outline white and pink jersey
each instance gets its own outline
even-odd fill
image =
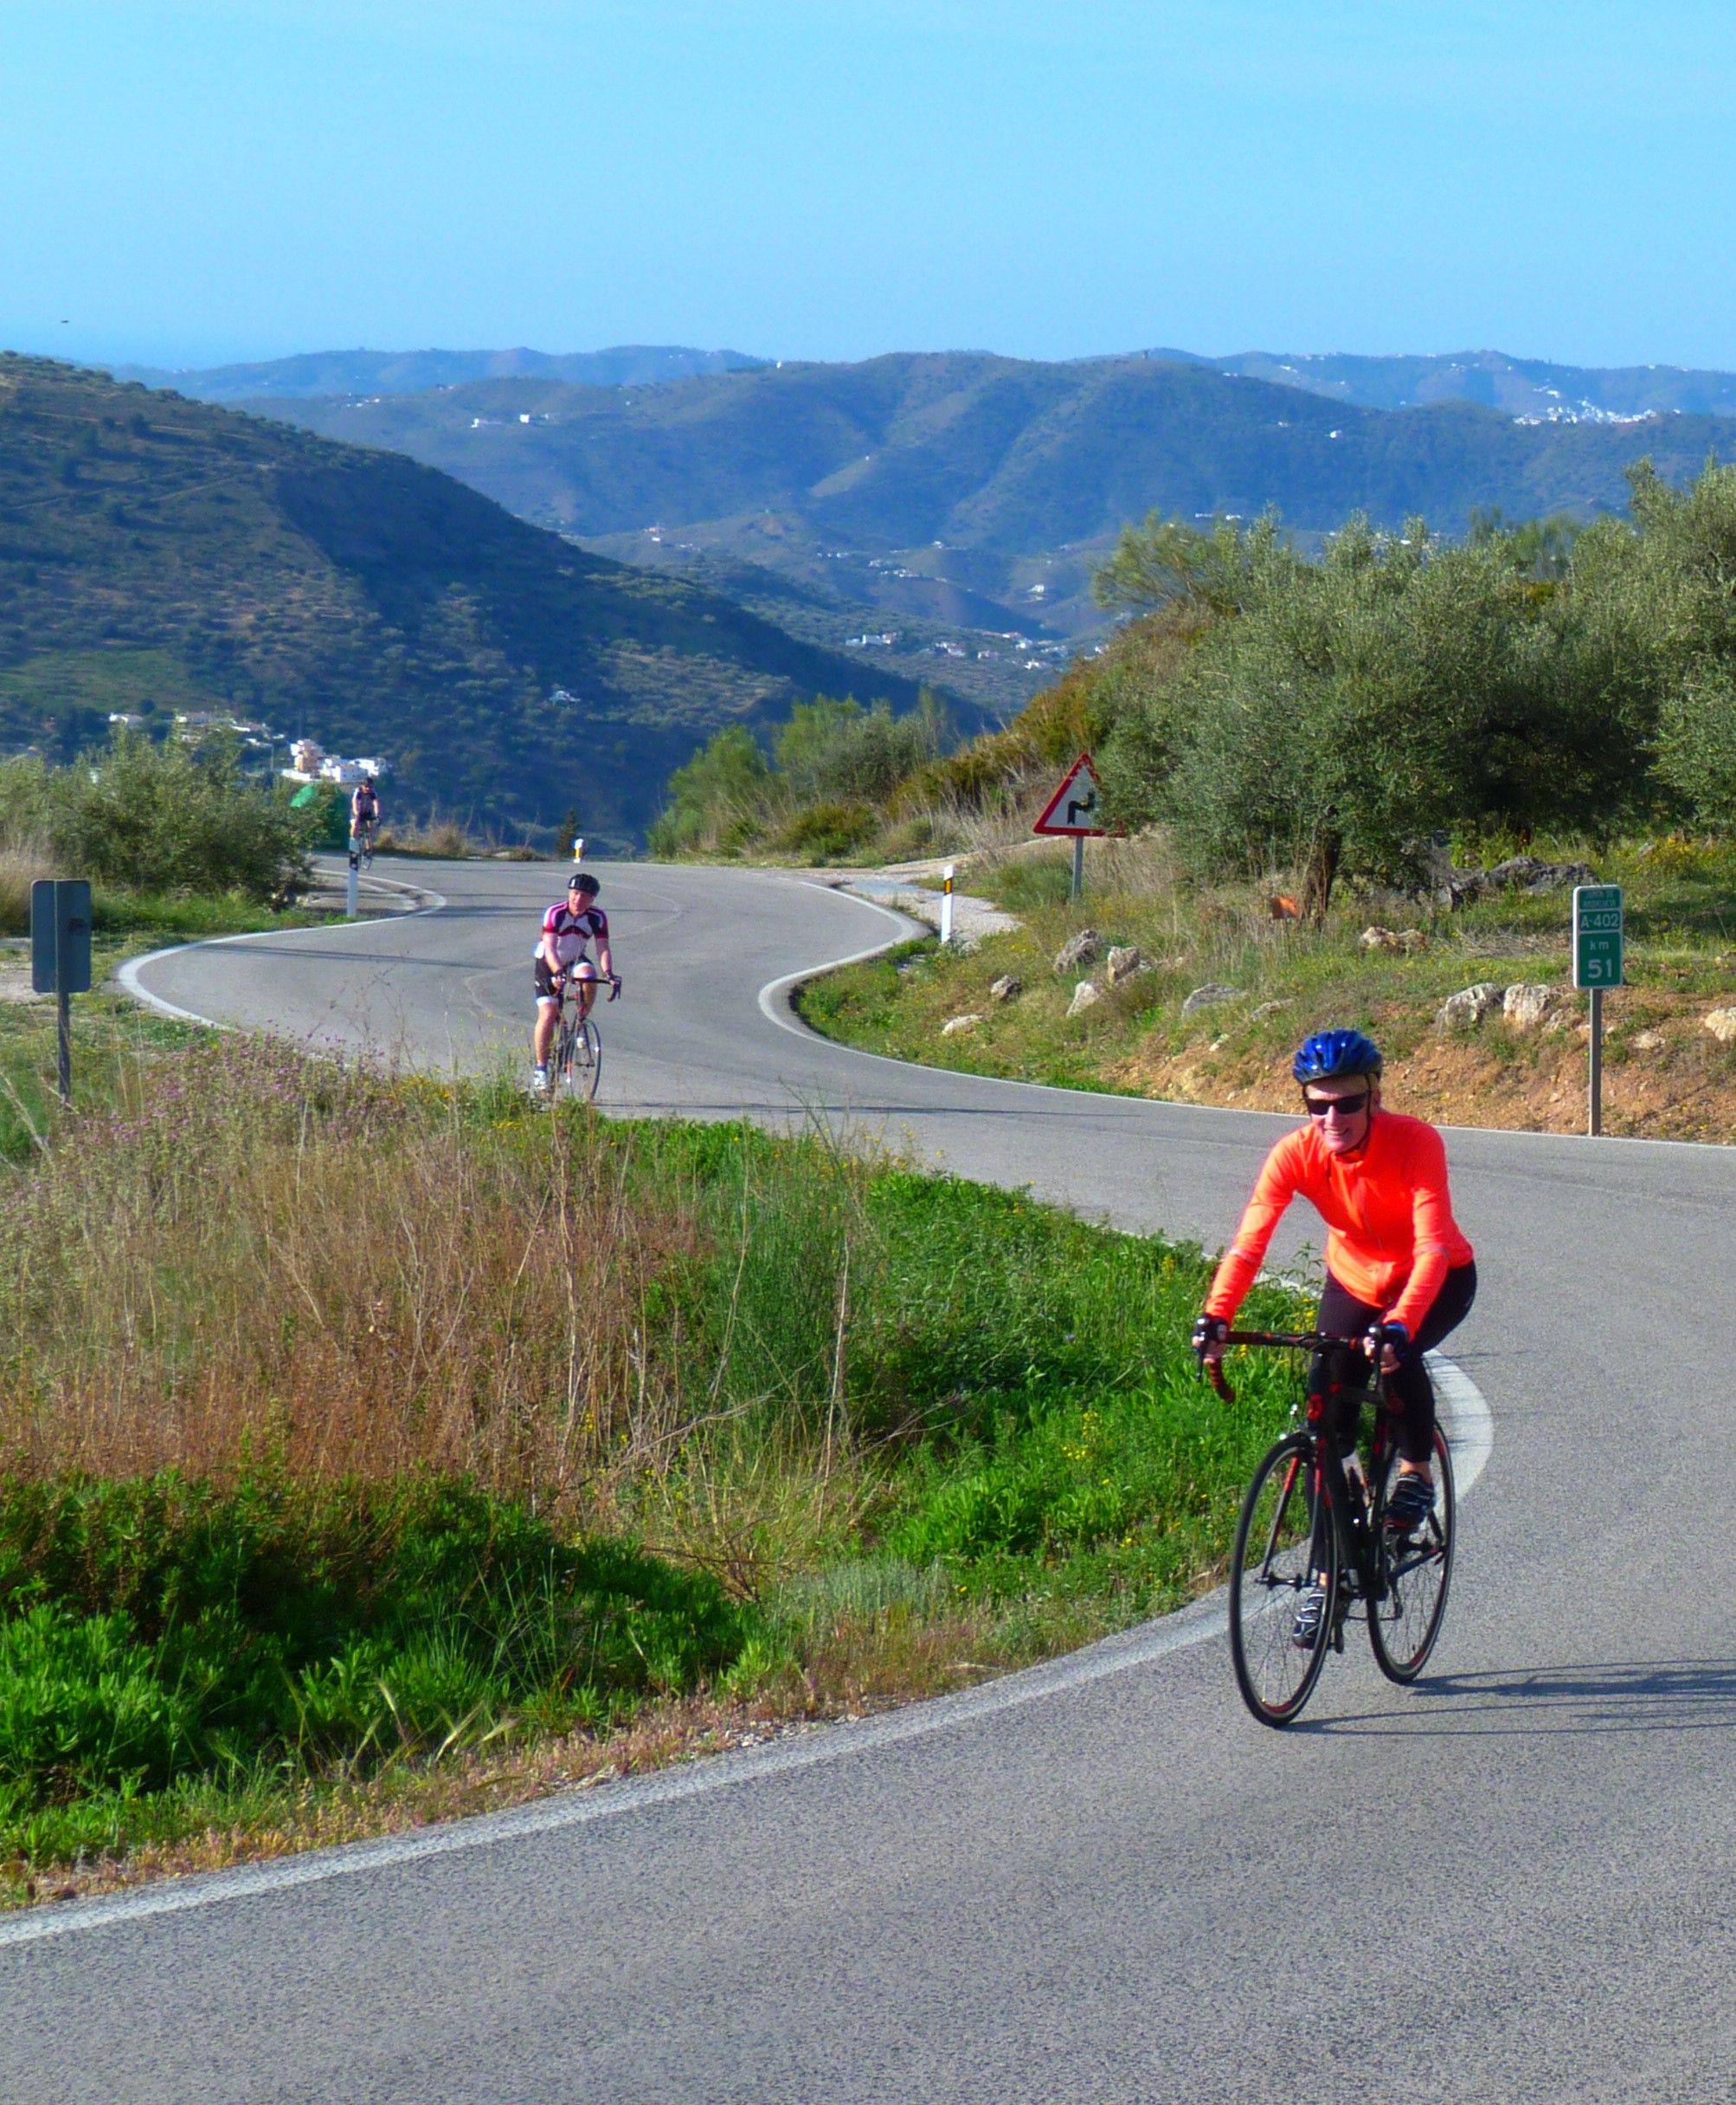
[[[607,917],[595,904],[575,912],[565,901],[558,901],[546,911],[543,923],[543,938],[563,969],[586,957],[590,941],[607,943],[609,935]]]

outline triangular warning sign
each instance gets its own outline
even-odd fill
[[[1101,836],[1107,830],[1096,821],[1101,808],[1101,785],[1089,752],[1080,755],[1034,824],[1032,833],[1041,835]]]

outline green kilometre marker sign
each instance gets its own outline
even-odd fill
[[[1572,894],[1572,983],[1590,993],[1588,1131],[1594,1136],[1601,1132],[1602,997],[1604,989],[1623,984],[1623,906],[1621,888],[1611,885],[1579,885]]]
[[[1572,979],[1576,988],[1599,989],[1623,984],[1623,906],[1621,887],[1611,885],[1580,885],[1573,891]]]

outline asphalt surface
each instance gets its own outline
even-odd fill
[[[678,2102],[1025,2101],[1690,2101],[1736,2100],[1736,1606],[1733,1606],[1731,1228],[1736,1152],[1456,1130],[1448,1136],[1459,1218],[1477,1248],[1482,1297],[1452,1349],[1493,1409],[1495,1446],[1463,1515],[1454,1601],[1427,1681],[1394,1690],[1352,1644],[1299,1728],[1275,1735],[1242,1712],[1210,1609],[963,1698],[421,1838],[10,1922],[0,1930],[0,2100],[11,2101]],[[1223,1241],[1281,1120],[1020,1087],[864,1059],[792,1028],[768,982],[884,941],[890,924],[865,903],[775,874],[625,866],[601,871],[627,995],[601,1011],[607,1109],[845,1122],[969,1175],[1020,1184],[1122,1225]],[[505,865],[440,868],[444,911],[389,924],[201,948],[147,967],[145,990],[197,1012],[472,1066],[524,1055],[536,909],[553,894],[548,870]]]

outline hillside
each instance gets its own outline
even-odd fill
[[[226,706],[344,751],[384,751],[395,763],[389,793],[399,814],[439,805],[485,824],[551,823],[575,806],[593,836],[624,843],[640,834],[670,771],[723,723],[781,718],[795,698],[822,690],[913,705],[917,686],[871,661],[845,660],[803,642],[714,593],[591,555],[515,518],[460,483],[400,455],[356,447],[48,361],[0,356],[0,750],[40,747],[62,756],[104,731],[112,708]]]
[[[1100,621],[1087,593],[1091,563],[1124,524],[1154,509],[1187,518],[1278,506],[1292,527],[1323,531],[1359,509],[1391,525],[1421,512],[1437,530],[1462,531],[1473,510],[1497,505],[1510,516],[1622,509],[1624,465],[1648,451],[1672,480],[1736,444],[1736,426],[1707,415],[1674,415],[1643,424],[1527,424],[1472,402],[1396,411],[1365,408],[1193,364],[1150,356],[1045,364],[977,354],[889,356],[854,365],[794,364],[607,390],[527,378],[479,382],[436,393],[255,405],[314,430],[410,454],[480,489],[518,514],[633,559],[751,561],[810,588],[910,618],[1085,634]]]
[[[303,397],[373,393],[393,394],[445,387],[493,377],[549,378],[584,385],[609,386],[648,384],[697,375],[751,368],[763,362],[731,351],[705,351],[681,346],[616,346],[588,353],[550,355],[527,349],[383,352],[367,350],[310,353],[260,362],[182,370],[122,365],[113,369],[116,379],[137,381],[153,388],[171,388],[192,399],[231,405],[264,396]]]

